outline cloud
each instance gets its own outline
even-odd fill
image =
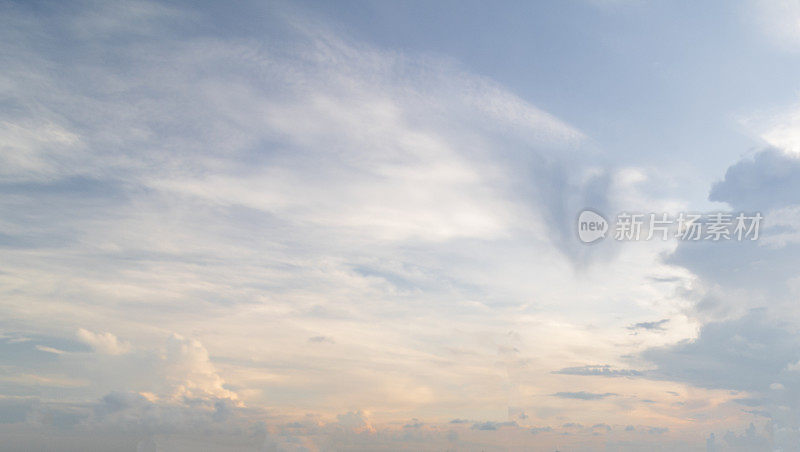
[[[791,0],[780,0],[776,1],[764,0],[750,0],[748,10],[750,19],[754,21],[764,35],[780,48],[790,51],[796,51],[800,46],[800,28],[797,24],[800,20],[800,5]]]
[[[664,261],[670,264],[680,266],[690,271],[696,278],[683,292],[693,304],[693,314],[702,320],[730,319],[745,316],[750,309],[765,307],[778,311],[791,310],[792,294],[785,289],[792,286],[792,280],[795,276],[791,269],[798,264],[796,246],[800,241],[800,232],[797,228],[799,198],[795,194],[800,187],[795,187],[796,173],[800,174],[800,159],[775,149],[768,149],[737,162],[729,167],[723,179],[713,185],[709,197],[710,201],[726,202],[734,212],[762,212],[758,241],[730,241],[726,243],[680,243]]]
[[[286,32],[279,44],[264,36],[197,35],[190,31],[214,15],[202,9],[178,10],[142,2],[134,11],[80,4],[66,10],[48,10],[47,20],[20,7],[3,16],[3,49],[16,56],[7,68],[11,108],[2,110],[3,125],[13,139],[14,155],[30,156],[3,167],[0,203],[10,213],[0,226],[0,239],[16,243],[0,276],[0,287],[11,318],[26,318],[31,330],[74,334],[100,356],[71,356],[51,366],[90,376],[99,388],[83,396],[96,398],[113,391],[150,392],[161,398],[237,397],[273,407],[315,406],[328,414],[344,404],[412,409],[441,401],[454,405],[491,366],[497,349],[473,337],[504,335],[518,312],[537,310],[530,289],[535,279],[573,281],[570,262],[593,252],[571,240],[574,210],[587,204],[602,208],[615,175],[590,151],[584,133],[493,81],[446,60],[390,51],[350,40],[300,18],[269,17]],[[472,356],[454,358],[446,344],[454,332],[436,323],[446,317],[463,335]],[[163,354],[179,363],[174,366],[154,355],[163,337],[175,331],[192,333],[193,340],[173,338]],[[308,347],[322,331],[337,347]],[[293,394],[296,400],[269,400],[270,393]],[[157,372],[163,383],[142,375],[145,368]],[[213,344],[219,360],[211,363],[207,345]],[[406,341],[410,323],[421,331]],[[523,271],[505,272],[500,260]],[[422,374],[439,360],[449,363]],[[337,384],[322,376],[342,375]],[[551,318],[547,330],[560,328]],[[103,52],[89,50],[98,41]]]
[[[365,412],[359,410],[337,415],[337,424],[349,430],[357,432],[374,432],[375,430],[369,421]]]
[[[281,35],[219,32],[208,10],[139,2],[119,8],[90,3],[33,12],[13,6],[0,20],[3,52],[10,55],[0,86],[7,98],[0,120],[11,150],[0,157],[1,246],[5,253],[0,285],[8,328],[28,337],[44,330],[60,340],[18,346],[2,342],[4,360],[2,390],[15,394],[41,393],[45,403],[30,414],[78,450],[123,449],[196,450],[200,448],[288,450],[418,449],[423,440],[433,449],[507,449],[515,434],[522,444],[551,445],[547,430],[534,437],[529,427],[504,421],[431,423],[423,415],[488,419],[518,399],[534,424],[591,415],[561,399],[597,400],[615,395],[606,389],[556,393],[541,404],[527,395],[556,392],[566,375],[634,376],[637,371],[590,365],[546,372],[564,364],[548,350],[553,342],[565,350],[586,350],[608,363],[619,347],[595,338],[625,325],[596,310],[600,300],[617,300],[613,310],[647,299],[657,306],[663,296],[640,284],[655,273],[657,249],[641,248],[608,266],[602,285],[574,269],[611,250],[579,245],[573,238],[575,213],[586,205],[609,213],[620,191],[632,198],[643,171],[610,168],[581,131],[493,81],[437,57],[404,54],[347,40],[301,15],[291,18],[258,10],[259,30]],[[40,449],[41,432],[16,429],[17,449]],[[74,376],[66,408],[63,387],[51,388],[64,375]],[[402,428],[410,418],[420,419],[418,428]],[[527,387],[532,378],[541,378],[541,389]],[[589,432],[572,431],[577,441]]]
[[[56,177],[61,175],[59,166],[56,162],[60,158],[64,158],[79,145],[80,140],[77,135],[58,125],[50,122],[29,120],[16,122],[0,121],[0,132],[5,135],[4,148],[8,152],[3,152],[0,160],[3,164],[0,173],[5,181],[13,181],[31,177]]]
[[[674,380],[688,382],[700,387],[748,390],[763,390],[768,388],[789,364],[800,358],[800,352],[797,348],[800,340],[786,324],[770,319],[765,310],[753,310],[740,319],[708,323],[702,327],[696,339],[661,348],[653,348],[643,352],[642,357],[658,366],[651,374]]]
[[[797,178],[800,173],[800,159],[775,149],[768,149],[755,154],[752,159],[744,159],[728,168],[722,181],[716,183],[712,188],[709,197],[710,201],[727,202],[734,210],[759,211],[764,211],[800,203],[800,183]]]
[[[510,227],[515,206],[504,199],[502,181],[505,163],[490,160],[485,145],[469,144],[467,137],[477,133],[489,140],[510,128],[519,144],[562,146],[562,141],[580,137],[577,131],[490,82],[429,61],[410,64],[401,56],[362,47],[355,51],[353,45],[321,29],[307,35],[302,30],[300,39],[304,41],[290,56],[259,52],[258,58],[240,60],[242,66],[269,78],[222,88],[218,82],[192,89],[193,82],[174,87],[183,103],[203,102],[218,112],[226,112],[225,125],[240,136],[250,137],[246,143],[223,142],[243,163],[229,162],[230,168],[224,172],[196,161],[197,170],[176,174],[152,174],[145,182],[151,187],[215,205],[237,205],[268,212],[286,220],[353,231],[367,238],[396,241],[409,239],[439,241],[462,237],[487,238],[500,236]],[[239,51],[219,42],[219,52],[184,64],[218,71],[217,77],[233,76],[224,64],[226,56]],[[284,149],[272,158],[252,148],[252,141],[278,140]],[[198,129],[215,120],[201,116],[195,119]],[[273,163],[260,167],[245,163],[255,160]],[[401,85],[393,80],[397,72],[404,74]],[[298,66],[314,69],[297,71]]]
[[[59,355],[67,353],[67,352],[55,348],[42,345],[36,345],[36,349],[45,352]]]
[[[232,401],[238,401],[238,395],[232,391],[224,387],[224,381],[219,375],[215,367],[210,361],[208,352],[202,344],[196,340],[187,339],[177,334],[173,334],[168,340],[164,357],[165,375],[166,379],[173,387],[172,398],[199,399],[228,399]]]
[[[644,375],[640,371],[629,369],[614,369],[609,365],[585,365],[587,366],[569,367],[552,372],[555,374],[571,375],[594,376],[617,377],[635,377]]]
[[[800,434],[796,410],[790,407],[800,395],[800,381],[790,369],[800,356],[797,351],[800,340],[798,333],[795,276],[793,269],[797,267],[797,206],[800,202],[797,196],[796,174],[800,174],[800,165],[790,142],[779,143],[773,134],[769,140],[783,149],[769,148],[742,159],[730,166],[721,180],[712,186],[709,196],[710,201],[727,203],[733,211],[762,212],[764,216],[759,241],[723,243],[719,245],[680,243],[665,262],[680,266],[694,274],[694,280],[679,292],[688,301],[686,313],[698,321],[699,327],[696,335],[676,343],[648,348],[637,357],[657,366],[646,373],[645,378],[687,383],[696,388],[731,391],[722,397],[726,401],[720,406],[768,419],[772,432],[781,432],[772,436],[756,434],[751,429],[742,434],[719,432],[708,440],[710,450],[768,450],[794,447]],[[719,437],[731,439],[730,443],[721,444]],[[742,406],[759,408],[742,410]]]
[[[612,427],[604,423],[599,423],[594,425],[590,428],[595,429],[597,429],[606,431],[610,431],[613,430]]]
[[[219,434],[232,444],[242,441],[242,431],[249,429],[261,417],[267,417],[262,411],[245,408],[236,393],[224,387],[224,382],[210,361],[207,350],[198,342],[173,334],[159,350],[145,350],[139,347],[124,354],[96,353],[70,353],[62,355],[67,362],[75,361],[75,368],[93,373],[100,369],[125,372],[128,381],[116,374],[112,384],[122,388],[108,392],[94,400],[76,402],[63,400],[11,399],[0,395],[0,430],[5,418],[7,423],[16,425],[16,433],[9,436],[10,443],[34,447],[42,431],[51,431],[55,437],[65,434],[63,450],[95,449],[116,450],[112,448],[97,446],[92,442],[97,438],[114,439],[124,445],[128,441],[139,442],[144,435],[164,446],[165,441],[157,435],[188,435],[194,437],[205,434],[207,439]],[[97,372],[79,386],[70,385],[74,394],[85,394],[103,387],[108,383],[103,372]],[[132,386],[148,389],[139,391],[127,389]],[[35,376],[28,376],[28,381],[34,381]]]
[[[781,151],[792,157],[800,156],[800,133],[797,132],[800,125],[800,105],[795,104],[776,109],[770,112],[764,112],[753,115],[740,121],[747,130],[761,141],[770,147]]]
[[[141,394],[132,392],[123,392],[115,391],[103,396],[98,404],[94,408],[95,412],[100,418],[131,409],[132,408],[141,407],[149,405],[151,401]]]
[[[769,433],[759,434],[754,426],[751,422],[744,432],[737,434],[729,430],[722,436],[722,441],[719,441],[716,436],[712,433],[707,440],[707,450],[713,452],[722,450],[739,451],[764,451],[773,450],[769,438]]]
[[[555,397],[567,399],[590,400],[598,400],[617,395],[613,393],[593,393],[582,391],[577,392],[558,392],[552,395]]]
[[[419,428],[425,425],[425,424],[419,421],[419,420],[415,418],[416,419],[412,419],[412,421],[404,425],[403,428]]]
[[[627,327],[628,330],[637,331],[637,330],[660,331],[664,331],[665,324],[669,323],[669,319],[662,319],[658,321],[646,322],[642,322],[636,323]]]
[[[470,429],[476,430],[485,431],[493,431],[503,427],[517,427],[518,425],[515,421],[501,422],[494,422],[489,421],[485,422],[474,423]]]
[[[129,352],[132,349],[130,343],[119,341],[117,337],[111,333],[107,332],[103,333],[96,333],[82,328],[77,331],[77,337],[83,342],[91,347],[95,352],[111,355],[121,355]]]
[[[0,424],[18,424],[26,421],[30,413],[32,413],[39,401],[33,398],[5,397],[0,399]]]

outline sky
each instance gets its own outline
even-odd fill
[[[422,1],[63,2],[1,0],[0,19],[0,451],[337,451],[341,450],[792,451],[800,442],[800,97],[800,1],[549,0],[532,2]],[[583,244],[575,221],[586,208],[613,221],[621,211],[676,216],[686,212],[758,213],[764,217],[757,240],[624,240],[609,236]]]

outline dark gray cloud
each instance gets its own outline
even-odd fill
[[[775,208],[800,203],[800,159],[794,157],[775,149],[767,149],[754,155],[752,159],[744,159],[733,165],[727,170],[723,180],[714,184],[710,192],[709,200],[728,203],[734,210],[765,211]]]
[[[26,421],[30,412],[33,410],[38,403],[38,400],[33,398],[15,398],[6,398],[0,399],[0,424],[8,424],[21,423]]]
[[[566,162],[533,156],[534,160],[529,163],[530,167],[529,172],[523,175],[528,179],[534,181],[534,185],[522,189],[531,191],[528,196],[541,200],[542,206],[540,213],[550,229],[554,244],[577,265],[582,266],[601,256],[606,256],[614,250],[602,244],[598,246],[585,246],[575,236],[575,225],[578,212],[588,208],[601,212],[609,212],[611,204],[609,189],[611,182],[611,175],[607,170],[585,180],[578,181],[574,178],[576,162]]]
[[[800,337],[796,320],[796,291],[792,289],[800,261],[796,237],[798,229],[794,206],[800,204],[800,159],[774,149],[767,149],[734,164],[727,170],[723,179],[712,187],[708,200],[727,203],[734,212],[762,212],[764,216],[759,241],[695,242],[680,242],[674,252],[666,258],[666,263],[684,267],[697,277],[697,282],[679,294],[695,302],[688,314],[704,323],[696,338],[667,346],[647,350],[640,356],[656,365],[647,377],[685,382],[698,387],[746,392],[731,399],[735,405],[753,408],[741,411],[770,419],[774,435],[768,440],[751,428],[741,434],[729,433],[708,439],[708,450],[753,450],[794,449],[800,437],[796,406],[800,398]]]
[[[760,406],[765,403],[765,399],[746,397],[748,398],[739,398],[733,399],[734,402],[745,406],[752,407]]]
[[[641,371],[629,369],[614,369],[609,365],[587,365],[585,366],[568,367],[551,372],[555,374],[571,375],[592,376],[619,377],[635,377],[644,375]]]
[[[416,419],[417,418],[413,419],[408,423],[403,426],[403,428],[410,429],[414,429],[422,427],[425,424]]]
[[[103,396],[98,404],[94,407],[95,413],[98,417],[106,416],[133,408],[142,407],[149,405],[149,401],[138,393],[132,392],[123,392],[115,391]]]
[[[582,391],[576,392],[558,392],[552,395],[555,397],[566,399],[591,400],[599,400],[607,397],[614,396],[618,395],[614,393],[593,393]]]
[[[473,424],[471,428],[474,430],[496,430],[497,428],[497,424],[493,422],[483,422],[481,423],[477,423]]]
[[[750,452],[769,451],[775,450],[769,438],[770,432],[758,432],[755,426],[751,423],[744,432],[737,434],[730,430],[724,433],[721,441],[717,440],[715,435],[710,435],[707,441],[707,450],[711,452],[720,451]]]
[[[787,301],[786,282],[796,275],[796,269],[800,263],[800,248],[796,243],[777,248],[765,246],[760,242],[768,237],[766,233],[759,241],[697,242],[681,242],[673,253],[665,259],[666,263],[683,267],[689,270],[701,280],[698,288],[717,288],[713,291],[697,292],[702,297],[696,301],[696,310],[706,318],[717,318],[728,317],[735,312],[740,316],[746,309],[768,306],[765,300],[770,299],[770,304],[774,306],[776,301]],[[736,297],[744,291],[762,296]]]
[[[666,347],[648,349],[641,356],[657,366],[649,375],[658,378],[687,382],[699,387],[759,391],[768,389],[771,384],[784,378],[795,378],[786,373],[787,366],[800,360],[800,338],[789,325],[769,318],[765,309],[756,309],[739,319],[708,323],[702,327],[697,338]]]
[[[800,159],[774,149],[766,149],[729,167],[723,179],[711,188],[709,200],[728,203],[734,212],[763,212],[759,241],[720,241],[680,242],[675,251],[665,259],[667,263],[684,267],[700,278],[704,285],[720,287],[716,294],[706,294],[697,304],[697,311],[707,318],[729,316],[738,310],[763,306],[762,298],[751,296],[745,306],[735,306],[738,302],[726,297],[730,290],[744,290],[763,294],[764,298],[781,300],[786,297],[785,286],[787,280],[795,276],[795,270],[800,262],[797,244],[783,242],[781,247],[764,246],[764,241],[772,240],[797,231],[797,227],[791,219],[782,221],[786,224],[778,224],[776,210],[800,203]]]
[[[635,331],[639,330],[658,331],[664,331],[666,325],[669,321],[669,319],[662,319],[658,321],[642,322],[636,323],[626,328],[630,330]]]
[[[488,421],[486,422],[482,422],[476,423],[472,425],[471,429],[476,430],[491,431],[496,430],[503,427],[515,427],[519,425],[515,421],[501,422],[494,422]]]

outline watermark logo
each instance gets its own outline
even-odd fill
[[[745,241],[758,240],[763,216],[757,212],[752,214],[723,212],[701,213],[680,212],[676,217],[666,213],[641,213],[621,212],[614,218],[613,239],[617,241],[666,240],[673,238],[683,241],[722,241],[726,240]],[[584,243],[593,243],[606,237],[607,233],[611,228],[608,221],[599,213],[587,209],[579,213],[577,226],[579,239]]]
[[[579,239],[584,243],[592,243],[604,238],[609,228],[608,221],[601,215],[591,210],[584,210],[579,214],[577,226]]]

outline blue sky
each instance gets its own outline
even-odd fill
[[[797,322],[800,119],[797,76],[800,47],[800,3],[787,1],[685,2],[575,0],[532,2],[74,2],[2,2],[0,16],[0,429],[3,450],[259,450],[263,451],[372,450],[793,450],[800,437],[800,326]],[[583,245],[576,234],[576,217],[588,207],[612,219],[619,212],[761,212],[765,223],[756,241],[612,240]]]

